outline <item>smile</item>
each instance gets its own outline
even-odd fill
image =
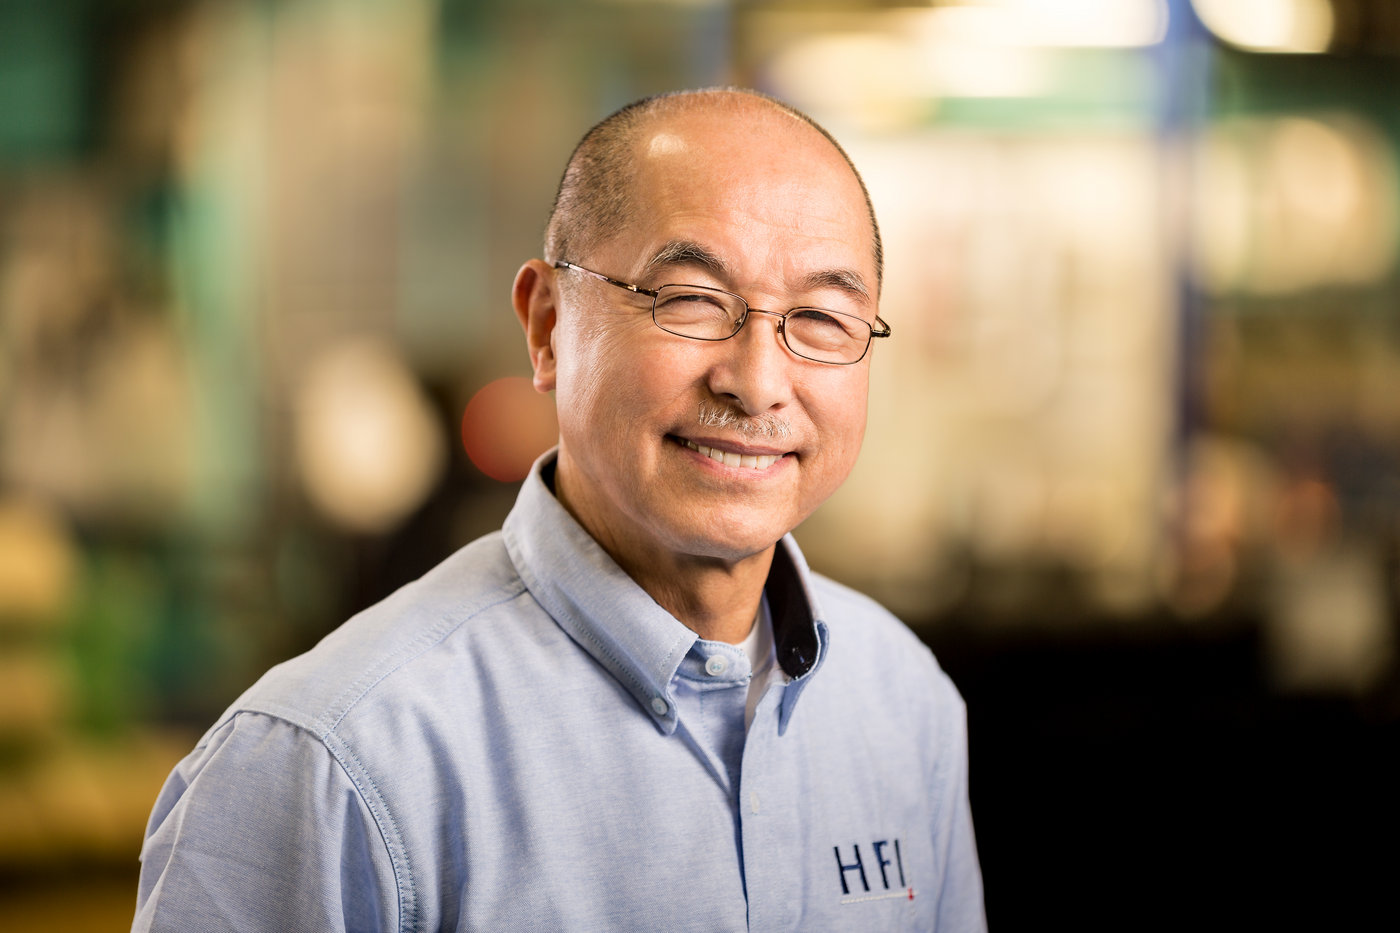
[[[682,439],[685,446],[709,458],[726,466],[758,470],[765,470],[772,466],[781,457],[766,455],[742,455],[700,445],[688,440]]]

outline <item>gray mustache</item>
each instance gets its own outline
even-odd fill
[[[703,427],[729,429],[751,438],[785,439],[791,435],[791,425],[784,419],[768,413],[752,416],[743,415],[726,406],[714,405],[702,402],[699,407],[698,422]]]

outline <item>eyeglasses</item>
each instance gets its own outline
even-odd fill
[[[873,338],[890,337],[891,327],[877,316],[876,327],[852,314],[818,308],[800,307],[781,312],[753,308],[740,296],[722,290],[700,286],[669,284],[654,290],[623,282],[566,261],[553,262],[555,268],[568,269],[587,274],[617,287],[652,299],[651,315],[655,324],[668,333],[697,340],[722,341],[731,338],[742,329],[749,313],[769,314],[778,318],[777,330],[787,348],[797,356],[817,362],[849,366],[863,359]]]

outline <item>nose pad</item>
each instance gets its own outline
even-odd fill
[[[786,315],[782,313],[773,311],[749,307],[747,313],[749,315],[756,314],[764,314],[777,318],[776,331],[781,343],[786,346],[786,338],[785,329]]]

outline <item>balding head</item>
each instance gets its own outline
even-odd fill
[[[878,226],[868,192],[854,165],[835,139],[811,118],[780,101],[754,91],[738,89],[706,89],[651,96],[624,107],[594,126],[581,140],[569,160],[557,191],[546,232],[545,255],[549,260],[582,260],[612,233],[624,227],[644,206],[634,203],[640,139],[659,121],[700,110],[729,115],[737,122],[765,117],[794,121],[799,131],[819,134],[844,161],[858,185],[868,214],[873,258],[879,286],[883,265],[883,250]]]

